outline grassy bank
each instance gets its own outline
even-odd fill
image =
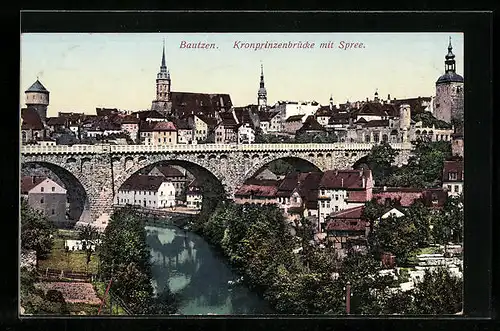
[[[50,255],[45,259],[38,260],[38,268],[42,273],[46,268],[62,270],[70,270],[76,272],[84,272],[97,274],[98,270],[98,255],[94,252],[91,257],[91,260],[87,268],[86,260],[87,258],[85,251],[66,251],[64,246],[65,240],[72,239],[77,239],[77,232],[70,230],[59,230],[55,236],[53,246]]]

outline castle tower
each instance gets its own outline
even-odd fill
[[[263,66],[261,63],[260,87],[258,91],[258,98],[257,102],[259,110],[263,109],[267,107],[267,92],[265,88],[264,77],[263,70]]]
[[[464,105],[463,100],[464,78],[456,73],[455,56],[452,51],[451,37],[450,37],[448,49],[448,52],[445,57],[445,74],[439,77],[436,83],[436,95],[434,103],[434,114],[437,119],[453,124],[457,133],[463,133],[463,123],[464,119],[463,111]]]
[[[37,78],[36,82],[29,88],[25,91],[26,99],[26,103],[25,101],[27,107],[35,108],[44,124],[47,117],[47,108],[49,104],[49,92],[41,83]]]
[[[332,94],[329,100],[329,106],[330,110],[333,110],[334,106],[334,102]]]
[[[378,93],[378,89],[376,89],[374,96],[374,101],[377,102],[379,101]]]
[[[408,134],[410,129],[411,121],[411,112],[410,105],[406,104],[402,104],[400,107],[399,112],[399,127],[401,134],[401,138],[402,142],[407,142],[408,140]]]

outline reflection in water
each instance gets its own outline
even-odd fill
[[[186,314],[266,314],[273,313],[267,303],[249,290],[243,285],[229,285],[227,281],[234,281],[238,278],[210,246],[198,235],[174,227],[160,228],[146,226],[148,244],[151,249],[152,270],[154,279],[153,284],[155,291],[164,289],[167,284],[173,292],[179,294],[181,301],[180,314]]]

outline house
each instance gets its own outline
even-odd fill
[[[35,108],[30,107],[21,109],[21,142],[26,143],[36,141],[45,138],[45,128],[40,115]]]
[[[339,111],[335,106],[331,105],[329,106],[321,106],[316,112],[315,116],[317,121],[321,126],[326,127],[328,124],[332,116]]]
[[[25,176],[21,178],[21,196],[27,199],[28,205],[35,209],[40,211],[46,215],[48,219],[58,226],[62,226],[67,225],[68,221],[66,217],[67,203],[67,190],[48,177]]]
[[[176,205],[176,190],[172,182],[164,177],[160,176],[153,176],[134,174],[124,182],[117,192],[115,200],[115,204],[120,205],[125,205],[127,204],[150,208],[159,208],[172,207]]]
[[[320,224],[323,224],[327,215],[336,212],[353,207],[364,205],[366,201],[371,201],[373,194],[373,180],[371,170],[364,170],[329,170],[324,173],[319,184],[318,191],[319,195],[318,200],[319,218]]]
[[[215,127],[214,134],[212,139],[214,143],[219,144],[223,144],[238,143],[238,129],[240,126],[232,115],[231,113],[224,113],[225,114],[220,123]],[[227,115],[230,114],[231,116]]]
[[[234,202],[237,204],[244,204],[246,203],[262,205],[269,204],[277,204],[276,194],[278,190],[278,187],[274,185],[269,186],[263,185],[243,184],[235,193],[235,197]]]
[[[305,134],[303,133],[310,134],[317,134],[326,132],[326,129],[311,115],[306,118],[304,122],[300,128],[296,130],[296,134]]]
[[[139,120],[138,116],[131,115],[127,115],[121,119],[121,131],[127,133],[130,138],[132,141],[137,142],[139,138],[139,124],[140,120]]]
[[[306,117],[310,115],[314,115],[319,108],[321,107],[318,102],[314,101],[278,101],[275,106],[275,110],[279,112],[281,119],[285,120],[292,116],[298,115],[302,115]]]
[[[347,249],[351,248],[352,244],[359,244],[359,242],[366,241],[370,227],[368,222],[362,219],[362,213],[365,205],[348,208],[328,215],[325,220],[326,223],[325,228],[327,235],[327,239],[331,241],[336,249]]]
[[[286,218],[291,222],[302,217],[309,217],[315,220],[315,224],[318,217],[318,186],[322,177],[323,173],[319,172],[315,172],[301,173],[293,172],[286,175],[279,185],[278,190],[276,194],[278,206],[283,212]]]
[[[464,177],[464,171],[463,160],[456,160],[452,161],[444,161],[443,173],[442,182],[442,187],[447,190],[449,196],[458,196],[463,193]]]
[[[50,117],[46,119],[46,123],[47,127],[51,133],[62,133],[66,132],[66,129],[68,129],[68,119],[64,117]]]
[[[193,128],[194,134],[194,140],[199,143],[204,141],[207,139],[209,132],[214,130],[217,124],[217,120],[214,118],[208,117],[202,114],[194,114],[187,116],[188,125]]]
[[[203,192],[201,183],[196,179],[192,180],[187,186],[186,195],[186,204],[187,208],[196,209],[200,210],[202,206],[203,196]]]
[[[284,121],[283,126],[283,132],[291,135],[295,135],[297,130],[302,127],[303,120],[306,118],[306,115],[295,115],[289,117]]]
[[[149,122],[145,121],[140,123],[139,129],[141,138],[145,145],[162,146],[177,145],[177,129],[172,122],[160,121],[151,121]]]
[[[259,126],[263,134],[278,133],[282,131],[282,123],[281,119],[280,112],[276,111],[259,111],[255,114],[257,114]]]
[[[164,178],[172,183],[176,191],[176,199],[184,198],[182,196],[184,192],[186,185],[187,178],[186,176],[186,172],[182,172],[178,169],[174,167],[166,165],[155,165],[150,171],[145,174],[151,176],[160,176]]]
[[[186,119],[178,119],[175,121],[175,125],[177,129],[177,143],[180,144],[196,144],[197,140],[195,138],[193,129],[189,124],[188,120]]]
[[[388,204],[390,200],[395,201],[402,207],[409,207],[417,200],[421,200],[427,208],[441,208],[445,203],[447,196],[446,190],[441,188],[433,189],[424,189],[401,187],[385,187],[381,188],[373,188],[373,196],[379,204]]]
[[[238,143],[241,144],[250,144],[254,143],[255,139],[255,130],[252,123],[245,123],[241,124],[238,128]]]
[[[390,217],[394,217],[399,218],[405,216],[405,215],[403,212],[396,208],[391,208],[391,209],[385,212],[380,218],[381,219],[385,219]]]

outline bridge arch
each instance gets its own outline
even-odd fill
[[[312,171],[323,171],[321,165],[317,164],[314,153],[307,153],[303,155],[296,155],[289,153],[284,154],[271,154],[261,158],[253,158],[252,163],[245,170],[243,178],[242,177],[243,182],[252,177],[256,175],[266,168],[275,161],[282,160],[297,168],[299,167],[304,168],[308,168]]]
[[[69,204],[69,209],[67,213],[68,222],[67,226],[74,226],[79,221],[88,222],[90,219],[90,207],[88,195],[88,188],[86,178],[76,174],[77,172],[70,167],[80,167],[74,158],[68,158],[67,162],[64,166],[46,161],[33,160],[27,161],[22,161],[21,165],[22,169],[22,175],[35,175],[46,176],[60,183],[62,183],[67,192],[67,200]]]
[[[228,160],[222,159],[216,161],[201,159],[194,157],[189,160],[178,158],[170,158],[166,155],[155,155],[150,157],[144,162],[135,162],[131,165],[129,160],[124,161],[129,163],[129,168],[122,167],[121,164],[114,165],[115,168],[121,168],[121,171],[115,171],[113,201],[115,201],[118,191],[126,180],[132,176],[150,170],[159,165],[178,166],[184,168],[197,179],[201,179],[199,181],[203,189],[204,197],[211,197],[219,199],[226,196],[231,192],[232,188],[222,175],[214,168],[220,166]],[[213,164],[213,167],[207,166],[207,164]],[[200,161],[205,161],[203,165]]]

